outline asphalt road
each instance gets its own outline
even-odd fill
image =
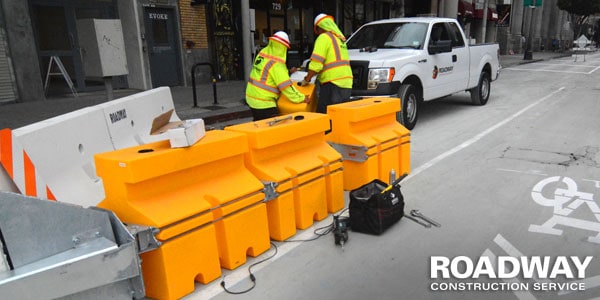
[[[425,104],[411,138],[412,174],[401,183],[406,202],[406,210],[417,209],[442,224],[441,228],[427,229],[405,218],[379,237],[351,232],[344,250],[334,244],[333,236],[329,235],[312,242],[294,243],[277,243],[279,253],[273,258],[251,269],[256,277],[256,287],[244,295],[231,295],[224,293],[219,280],[208,285],[197,284],[195,293],[185,299],[414,299],[600,299],[600,54],[593,54],[574,62],[572,57],[511,67],[503,70],[499,79],[492,84],[491,96],[487,105],[480,107],[470,105],[469,93],[461,93]],[[486,276],[474,278],[431,279],[431,256],[457,257],[466,256],[476,264],[482,255],[494,262],[501,257],[550,257],[549,270],[556,266],[559,256],[593,257],[585,269],[585,278],[567,278],[565,265],[557,278],[526,278],[521,271],[516,278],[497,279]],[[527,287],[504,291],[434,291],[445,284],[460,283],[489,283],[520,284]],[[235,291],[241,291],[251,286],[247,270],[248,265],[272,254],[273,249],[236,270],[223,272],[227,287]],[[553,286],[571,282],[584,284],[585,291],[548,291]],[[313,234],[311,228],[299,234],[295,238],[308,238]],[[456,271],[464,275],[468,264],[463,260]],[[331,223],[330,217],[312,228]]]

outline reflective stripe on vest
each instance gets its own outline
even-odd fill
[[[257,87],[273,93],[278,94],[279,94],[279,90],[275,87],[272,87],[268,85],[261,81],[253,80],[255,79],[250,78],[249,81],[249,83]]]
[[[325,59],[325,57],[323,57],[317,54],[314,53],[312,54],[310,59],[313,60],[314,60],[322,64],[324,63]]]
[[[269,60],[262,71],[260,81],[256,80],[252,78],[249,79],[249,83],[257,87],[273,93],[277,95],[279,94],[279,89],[276,88],[278,87],[269,86],[271,85],[266,84],[268,77],[270,69],[275,65],[276,61],[272,60]]]
[[[331,32],[327,32],[326,34],[332,41],[333,46],[335,54],[335,58],[337,62],[338,61],[342,60],[341,54],[340,51],[340,46],[335,36]]]
[[[275,61],[271,60],[265,65],[265,66],[261,75],[261,77],[260,81],[264,83],[265,82],[267,81],[268,77],[268,73],[269,71],[275,63]]]
[[[342,60],[340,61],[336,61],[323,66],[323,71],[332,69],[336,67],[345,66],[350,66],[350,62],[346,60]]]
[[[291,80],[290,80],[282,82],[278,86],[279,90],[282,90],[290,86],[292,86],[293,82],[292,84]]]

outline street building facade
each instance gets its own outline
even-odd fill
[[[29,0],[0,0],[0,103],[36,101],[54,95],[99,91],[110,88],[127,88],[145,90],[160,86],[190,86],[193,68],[198,82],[217,80],[247,80],[253,56],[267,43],[269,35],[281,30],[288,33],[291,47],[288,53],[288,66],[299,66],[309,57],[315,38],[313,18],[321,12],[333,16],[344,35],[348,37],[359,27],[369,21],[394,17],[431,16],[457,18],[465,30],[471,43],[499,43],[501,54],[523,53],[523,37],[528,37],[531,29],[533,51],[568,48],[573,39],[567,13],[558,9],[555,0],[544,0],[542,6],[533,8],[525,7],[523,0],[339,0],[333,1],[317,0]],[[101,64],[103,69],[118,59],[95,60],[89,58],[99,49],[89,49],[85,42],[90,34],[98,34],[100,53],[109,47],[112,55],[126,60],[125,72],[90,74],[89,64]],[[122,37],[122,47],[116,47],[115,40],[102,33],[84,31],[80,25],[89,20],[117,20],[120,24],[117,35]]]

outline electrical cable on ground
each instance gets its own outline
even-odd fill
[[[276,256],[278,252],[278,246],[271,241],[270,243],[275,250],[273,254],[266,258],[262,260],[252,264],[248,267],[249,277],[252,282],[252,286],[244,290],[240,291],[233,291],[227,288],[226,285],[224,278],[220,284],[226,293],[237,295],[244,294],[252,290],[256,285],[256,278],[251,269],[255,266],[268,260]],[[334,221],[331,223],[322,227],[316,228],[314,231],[315,237],[309,239],[293,240],[285,240],[282,242],[304,242],[313,241],[334,231],[335,227]],[[336,215],[332,215],[336,218],[341,216],[349,208],[346,208]],[[348,218],[347,216],[343,218]]]
[[[307,242],[316,240],[323,236],[325,236],[330,233],[335,229],[334,222],[333,220],[331,223],[325,226],[317,228],[314,231],[315,236],[311,238],[307,239],[303,239],[285,240],[282,242]],[[343,209],[339,214],[335,215],[333,215],[334,219],[336,216],[338,217],[348,210],[348,208]]]
[[[275,250],[273,254],[268,257],[263,259],[263,260],[256,262],[252,264],[248,267],[249,277],[252,282],[252,286],[246,289],[247,290],[237,291],[233,291],[227,288],[226,285],[224,278],[220,283],[222,287],[227,293],[237,295],[246,293],[252,290],[256,285],[256,278],[252,272],[251,269],[255,266],[268,260],[276,256],[278,252],[278,248],[273,242],[269,242]]]

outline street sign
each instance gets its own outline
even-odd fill
[[[525,7],[530,6],[534,6],[538,7],[542,6],[542,0],[535,0],[535,2],[534,4],[534,0],[524,0],[524,5]]]

